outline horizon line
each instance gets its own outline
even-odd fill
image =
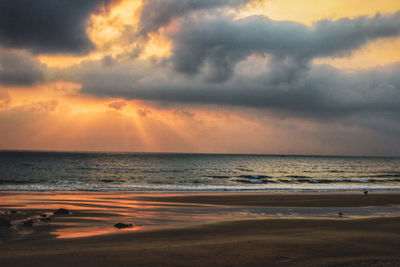
[[[119,154],[117,153],[126,154],[164,154],[187,155],[213,155],[252,156],[264,156],[287,157],[332,157],[355,158],[400,158],[400,155],[395,156],[395,155],[390,156],[388,155],[344,155],[322,154],[300,154],[270,153],[238,153],[216,152],[163,152],[151,151],[153,152],[145,151],[117,151],[95,150],[52,150],[30,149],[0,149],[0,152],[28,152],[51,153],[85,153],[89,154],[102,153]]]

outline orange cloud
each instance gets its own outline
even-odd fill
[[[112,109],[119,110],[123,109],[127,104],[125,101],[116,101],[112,102],[106,105],[108,106],[108,107]]]
[[[231,110],[196,108],[172,109],[158,109],[133,100],[121,110],[108,109],[107,105],[111,103],[119,103],[118,100],[79,98],[79,95],[67,96],[51,95],[52,99],[45,101],[50,96],[36,97],[28,101],[21,99],[16,94],[16,103],[4,110],[0,111],[0,149],[66,150],[113,151],[173,152],[258,153],[304,154],[325,154],[368,153],[374,144],[365,145],[365,140],[372,140],[373,134],[368,130],[355,126],[344,126],[339,123],[322,123],[296,118],[277,118],[262,113],[258,114],[250,110]],[[37,88],[36,94],[45,90]]]

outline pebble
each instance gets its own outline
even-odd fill
[[[113,226],[119,229],[124,228],[133,227],[133,225],[132,224],[118,223]]]
[[[57,210],[53,213],[56,215],[65,214],[69,214],[70,212],[70,211],[66,209],[61,208]]]

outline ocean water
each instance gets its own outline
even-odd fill
[[[0,190],[87,190],[91,191],[116,190],[193,191],[210,191],[269,190],[362,190],[366,189],[395,190],[400,190],[400,158],[346,157],[298,156],[244,155],[204,154],[130,153],[98,153],[42,152],[0,151]]]

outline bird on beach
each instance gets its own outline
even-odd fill
[[[367,190],[363,192],[366,197],[368,194],[368,190]]]

